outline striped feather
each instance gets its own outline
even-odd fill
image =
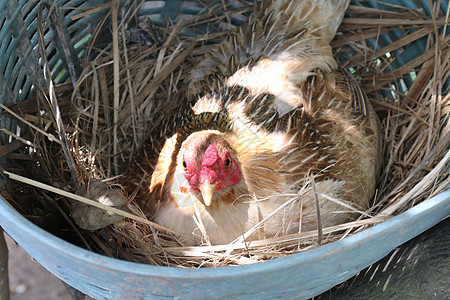
[[[329,43],[334,36],[349,1],[325,0],[281,1],[264,1],[246,24],[232,32],[200,63],[186,83],[186,87],[176,99],[182,101],[169,105],[173,108],[167,117],[161,118],[124,176],[124,185],[129,194],[136,192],[136,198],[148,215],[161,224],[192,238],[198,243],[207,240],[213,243],[230,242],[289,201],[289,209],[282,209],[264,224],[263,231],[266,237],[304,230],[316,229],[315,195],[308,183],[312,173],[319,190],[330,197],[363,209],[367,207],[374,192],[379,160],[379,137],[376,116],[355,79],[337,64],[332,55]],[[229,148],[242,173],[242,181],[215,193],[212,206],[204,207],[195,194],[185,192],[183,186],[187,185],[181,164],[184,151],[194,151],[199,158],[210,142]],[[352,214],[335,212],[344,208],[323,198],[320,203],[324,226],[338,224],[351,218]],[[209,235],[208,239],[201,238],[193,217],[196,209]],[[256,233],[247,239],[257,238]]]

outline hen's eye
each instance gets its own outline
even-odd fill
[[[231,159],[230,158],[226,158],[225,162],[224,163],[225,168],[229,168],[231,164]]]
[[[186,161],[183,160],[182,165],[185,171],[186,169],[187,171],[187,165]]]

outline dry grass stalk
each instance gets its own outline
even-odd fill
[[[205,231],[205,246],[187,247],[172,233],[148,221],[138,207],[132,202],[127,206],[133,215],[104,230],[104,236],[93,238],[100,252],[130,260],[168,266],[193,267],[245,264],[288,255],[313,248],[319,243],[329,243],[384,221],[443,190],[449,182],[448,174],[450,125],[450,98],[447,85],[450,73],[450,55],[449,36],[444,35],[449,19],[449,11],[440,14],[437,7],[432,7],[433,17],[426,16],[423,9],[413,9],[384,3],[386,10],[354,5],[349,8],[350,17],[345,19],[333,44],[334,50],[343,65],[350,68],[368,95],[380,116],[384,141],[385,163],[379,182],[377,194],[370,209],[364,212],[358,211],[361,216],[359,220],[311,232],[305,232],[248,242],[244,238],[256,231],[261,231],[266,218],[239,239],[228,245],[209,246]],[[78,181],[82,185],[94,180],[114,181],[119,178],[125,167],[161,109],[169,104],[168,100],[179,91],[189,71],[214,44],[218,42],[232,25],[230,21],[233,17],[243,18],[242,13],[248,11],[250,6],[231,8],[225,5],[209,10],[204,16],[187,18],[168,28],[162,29],[162,42],[145,46],[127,43],[127,24],[118,20],[117,2],[113,1],[80,13],[73,18],[80,18],[104,8],[110,9],[99,27],[103,26],[107,17],[112,17],[113,43],[100,48],[91,47],[87,52],[97,54],[87,62],[77,87],[80,97],[74,92],[72,97],[66,95],[64,99],[72,101],[72,107],[62,109],[66,132],[79,173]],[[62,143],[52,136],[57,125],[50,109],[45,116],[34,117],[25,116],[2,105],[4,109],[32,127],[44,172],[53,184],[66,187],[68,183],[68,166],[60,146],[43,139],[42,135]],[[419,39],[427,39],[427,51],[401,66],[396,66],[397,52],[401,52]],[[182,36],[181,32],[206,23],[212,23],[219,31],[194,38]],[[327,195],[316,195],[341,204],[344,210],[358,210]],[[399,31],[403,34],[392,43],[384,44],[383,36],[396,37]],[[31,123],[40,124],[41,117],[45,119],[46,131]],[[302,200],[295,195],[285,205]],[[313,183],[306,185],[305,189],[315,188]],[[100,27],[92,37],[94,41],[100,31]]]
[[[153,222],[149,221],[145,218],[139,217],[135,215],[129,213],[116,208],[108,206],[73,193],[68,192],[42,183],[7,171],[3,171],[3,174],[7,175],[11,179],[36,187],[40,189],[46,190],[83,203],[88,204],[95,207],[100,208],[114,214],[120,215],[153,227],[157,229],[164,230],[172,233],[176,233],[168,229]]]

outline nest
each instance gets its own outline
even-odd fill
[[[415,9],[384,3],[382,10],[363,6],[351,5],[332,45],[336,56],[342,65],[350,70],[368,96],[380,119],[384,153],[384,164],[372,206],[355,221],[328,228],[269,239],[213,246],[186,247],[171,233],[154,225],[133,202],[127,203],[127,217],[104,229],[96,232],[84,231],[75,225],[68,214],[74,200],[85,201],[73,195],[78,187],[100,180],[112,185],[116,184],[157,117],[167,105],[169,99],[180,90],[184,79],[205,54],[252,11],[252,4],[226,5],[207,6],[203,15],[182,18],[177,24],[155,28],[148,18],[135,16],[139,3],[130,4],[122,13],[122,20],[118,20],[119,10],[112,2],[101,7],[110,11],[90,39],[90,45],[86,52],[81,76],[72,76],[72,83],[54,86],[49,78],[29,100],[3,108],[10,114],[29,125],[30,133],[22,137],[6,132],[23,142],[10,142],[6,156],[15,160],[16,166],[9,174],[14,179],[13,173],[47,184],[35,188],[26,183],[10,182],[10,189],[2,191],[3,196],[25,216],[49,231],[93,251],[133,261],[168,266],[191,267],[247,264],[300,252],[340,239],[386,220],[443,191],[449,183],[448,171],[450,134],[449,114],[450,110],[449,81],[450,67],[449,37],[445,32],[450,13],[443,15],[438,7],[431,7],[431,17],[424,12],[424,8]],[[425,52],[404,64],[396,60],[397,55],[419,39],[427,39]],[[101,44],[97,38],[105,31],[107,18],[111,19],[111,41]],[[44,50],[40,52],[45,71],[50,73]],[[390,44],[383,44],[383,36],[400,37]],[[79,18],[98,11],[93,8],[72,18]],[[197,28],[208,23],[208,32],[200,33]],[[30,189],[34,198],[25,196]],[[37,33],[43,37],[44,27]]]

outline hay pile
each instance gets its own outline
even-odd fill
[[[450,97],[449,93],[450,55],[448,28],[450,13],[440,11],[438,7],[431,7],[431,18],[424,12],[425,8],[415,9],[388,4],[382,10],[364,6],[364,1],[353,1],[363,6],[351,5],[332,45],[337,57],[343,65],[351,70],[368,96],[381,120],[385,162],[372,207],[358,220],[329,228],[323,228],[321,237],[316,231],[251,242],[217,246],[185,247],[171,233],[155,227],[131,201],[127,207],[133,215],[99,232],[81,232],[68,216],[71,205],[66,197],[75,198],[57,190],[45,191],[44,187],[33,189],[33,204],[16,194],[4,196],[26,216],[47,229],[87,248],[110,256],[157,265],[188,267],[246,264],[296,253],[339,239],[384,221],[441,192],[450,181],[448,174],[450,131]],[[5,108],[9,113],[33,126],[31,135],[27,138],[29,152],[27,160],[17,158],[18,169],[11,171],[72,193],[92,181],[102,180],[113,184],[117,182],[152,123],[154,117],[161,113],[171,97],[178,92],[189,72],[238,20],[245,20],[245,14],[252,10],[252,4],[209,6],[203,16],[186,16],[175,25],[154,29],[147,19],[134,16],[138,4],[134,3],[122,12],[123,20],[118,19],[119,9],[111,3],[104,6],[110,12],[92,36],[81,76],[72,79],[76,84],[75,89],[71,84],[41,87],[38,98]],[[426,51],[404,64],[397,61],[397,53],[401,53],[421,38],[426,40]],[[111,28],[112,40],[107,45],[96,43],[96,39],[106,28]],[[197,26],[209,24],[210,33],[199,34]],[[95,8],[75,17],[82,17],[94,12]],[[111,27],[105,26],[107,18],[111,18]],[[384,45],[387,36],[394,41]],[[141,32],[136,40],[135,32]],[[21,185],[18,190],[28,189]]]

